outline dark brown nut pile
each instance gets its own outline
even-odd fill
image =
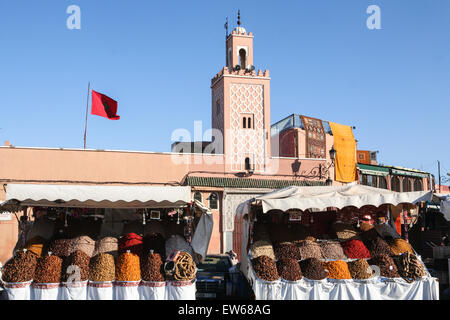
[[[347,259],[347,256],[346,256],[342,247],[340,243],[335,241],[328,241],[324,242],[320,242],[320,246],[323,258],[326,259],[338,259],[340,260]]]
[[[394,258],[394,262],[396,263],[400,276],[408,282],[412,282],[419,278],[423,277],[427,274],[423,265],[415,255],[408,252],[406,252]]]
[[[375,238],[375,239],[364,242],[364,243],[369,250],[372,257],[374,256],[383,255],[390,255],[388,256],[394,255],[394,254],[391,249],[387,242],[380,237]]]
[[[273,247],[275,256],[277,260],[286,259],[291,259],[300,260],[301,256],[299,248],[295,245],[289,242],[284,242],[280,243],[276,243]]]
[[[61,279],[62,267],[62,258],[55,255],[47,255],[37,260],[38,261],[35,273],[34,281],[37,283],[59,283]]]
[[[308,258],[310,259],[306,259],[299,262],[300,266],[303,276],[309,279],[314,280],[322,280],[326,278],[327,276],[322,263],[319,259],[313,258]]]
[[[102,282],[113,281],[115,278],[115,263],[114,256],[110,254],[106,253],[101,253],[91,258],[90,262],[89,271],[89,281]]]
[[[299,248],[300,253],[301,257],[302,260],[311,258],[322,259],[323,259],[322,251],[321,250],[320,246],[317,242],[306,240],[305,241],[297,243],[297,245]]]
[[[348,262],[348,266],[352,277],[354,279],[368,279],[372,277],[373,277],[373,271],[370,267],[366,259],[359,259],[357,260]]]
[[[87,256],[92,257],[93,253],[94,253],[95,247],[96,242],[91,238],[88,236],[80,236],[73,239],[72,238],[70,252],[71,254],[76,251],[80,251],[84,252]]]
[[[27,282],[33,280],[36,267],[37,263],[37,256],[30,251],[18,250],[15,255],[4,267],[2,273],[2,277],[3,281],[10,283],[23,282]]]
[[[380,255],[374,257],[368,261],[369,265],[374,265],[379,267],[380,268],[380,272],[382,277],[392,278],[396,278],[400,277],[395,263],[392,258],[388,255]]]
[[[77,281],[84,281],[88,280],[89,276],[89,269],[90,257],[84,252],[80,250],[76,250],[78,251],[73,252],[70,256],[63,259],[62,276],[62,282],[67,282],[68,280]],[[79,273],[76,271],[70,266],[74,266],[78,267]]]
[[[146,281],[161,282],[165,281],[163,266],[163,261],[159,253],[151,253],[147,255],[147,256],[141,264],[141,269],[142,279]]]
[[[252,264],[257,276],[261,279],[267,281],[275,281],[279,279],[280,278],[277,271],[277,267],[275,261],[267,256],[259,256],[259,257],[252,259]]]
[[[150,254],[150,250],[153,250],[154,253],[158,253],[161,257],[166,257],[165,246],[165,238],[159,233],[152,233],[145,235],[143,239],[143,245],[144,255]]]
[[[281,278],[282,278],[289,281],[296,281],[302,279],[302,274],[299,263],[296,259],[281,259],[276,262],[277,270],[277,271]]]
[[[51,254],[62,258],[63,257],[67,257],[70,255],[72,246],[72,240],[70,239],[57,239],[52,241],[47,251],[53,253]]]
[[[95,245],[95,249],[93,255],[94,256],[96,256],[103,253],[109,254],[115,257],[117,257],[118,253],[118,239],[114,237],[105,237],[101,239],[96,241]]]

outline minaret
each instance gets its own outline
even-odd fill
[[[270,147],[270,80],[269,71],[256,71],[253,62],[253,34],[246,31],[242,24],[239,10],[237,26],[226,38],[227,65],[211,80],[212,98],[212,127],[223,134],[223,153],[225,154],[227,171],[236,172],[252,171],[261,173],[266,170]]]

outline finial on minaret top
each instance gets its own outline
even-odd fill
[[[237,23],[240,28],[241,25],[240,10],[239,11],[238,9],[238,22]]]

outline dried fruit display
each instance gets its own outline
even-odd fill
[[[118,239],[114,237],[104,237],[104,238],[97,240],[95,244],[95,249],[93,255],[94,256],[96,256],[103,253],[112,255],[112,256],[116,257],[118,254]]]
[[[196,265],[192,257],[189,253],[185,252],[180,252],[180,253],[175,262],[175,266],[174,279],[178,281],[186,281],[194,279],[196,275]]]
[[[323,259],[322,251],[321,250],[320,245],[316,242],[315,242],[307,240],[304,241],[296,243],[299,248],[300,253],[301,257],[302,260],[311,258],[322,259]]]
[[[347,259],[347,256],[346,256],[342,247],[340,243],[335,241],[325,241],[320,243],[321,252],[324,259],[338,259],[340,260]]]
[[[56,239],[51,242],[49,247],[48,250],[49,254],[51,252],[52,254],[62,258],[63,257],[67,257],[70,255],[72,247],[72,240],[70,239]]]
[[[257,276],[261,279],[267,281],[275,281],[279,279],[280,278],[277,271],[277,267],[275,261],[269,257],[264,255],[256,258],[252,259],[252,264]]]
[[[300,260],[301,256],[299,248],[295,245],[289,242],[284,242],[280,243],[276,243],[273,247],[275,257],[277,260],[286,259],[291,259]]]
[[[406,241],[402,239],[398,238],[399,239],[394,239],[388,242],[389,245],[392,251],[395,255],[399,255],[403,253],[407,253],[407,252],[414,255],[414,252],[410,244]]]
[[[326,278],[327,276],[322,263],[319,259],[315,258],[307,258],[309,259],[302,260],[299,262],[300,266],[303,276],[309,279],[314,280],[322,280]]]
[[[275,260],[275,256],[273,247],[271,242],[260,240],[261,241],[254,242],[251,247],[251,252],[252,258],[256,258],[260,256],[267,256],[272,259]]]
[[[101,253],[91,258],[90,262],[89,271],[89,280],[97,282],[104,282],[113,281],[115,278],[115,260],[113,255],[106,253]]]
[[[419,278],[424,277],[426,274],[425,268],[424,266],[415,255],[408,252],[395,257],[395,262],[397,266],[398,272],[402,278],[408,282],[412,282]]]
[[[367,261],[367,260],[363,259],[359,259],[357,260],[348,262],[348,267],[350,271],[351,275],[353,279],[368,279],[372,277],[373,277],[373,271]]]
[[[12,259],[7,262],[2,271],[2,280],[9,283],[26,282],[33,280],[35,271],[37,264],[37,256],[30,251],[26,250],[18,250]]]
[[[88,236],[80,236],[73,239],[72,238],[70,252],[71,254],[76,251],[80,251],[84,252],[87,256],[92,257],[93,254],[95,249],[95,243],[96,243],[93,239]]]
[[[72,252],[70,256],[63,259],[62,276],[62,282],[66,282],[70,280],[80,281],[84,281],[88,280],[89,276],[89,269],[90,257],[84,252],[80,250],[76,250],[78,251]],[[76,266],[78,271],[74,270],[72,266]]]
[[[388,255],[378,255],[380,256],[375,256],[367,262],[371,265],[379,266],[380,270],[380,275],[383,277],[392,278],[396,278],[400,277],[395,263],[392,258]]]
[[[368,249],[361,240],[357,240],[353,239],[352,240],[348,240],[342,243],[341,244],[346,255],[351,259],[358,259],[371,258],[371,255],[369,250]]]
[[[35,272],[34,281],[37,283],[59,283],[61,280],[62,269],[62,265],[63,259],[55,255],[46,255],[45,257],[39,258]]]
[[[323,262],[324,268],[327,273],[327,278],[336,279],[350,279],[352,278],[347,262],[341,260],[337,260],[335,261]]]
[[[277,271],[280,277],[286,280],[291,281],[296,281],[302,279],[302,274],[300,266],[297,260],[295,259],[281,259],[281,260],[276,261]]]
[[[390,247],[381,237],[377,237],[377,238],[364,242],[367,247],[369,250],[372,257],[380,255],[393,255],[393,253]]]
[[[336,237],[340,240],[357,239],[359,234],[358,230],[352,225],[350,224],[339,222],[337,222],[332,225],[332,229],[336,235]]]
[[[159,253],[149,253],[145,259],[141,263],[141,269],[142,279],[146,281],[160,282],[165,281],[163,266],[164,266],[163,261]]]
[[[33,253],[39,258],[41,257],[44,251],[44,248],[46,244],[47,240],[39,236],[37,236],[30,239],[28,240],[25,245],[24,248]]]
[[[140,259],[138,255],[131,252],[126,252],[121,254],[120,254],[117,260],[116,267],[116,272],[115,277],[116,281],[137,281],[141,280],[140,263]]]

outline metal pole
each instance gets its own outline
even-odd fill
[[[441,193],[441,181],[440,166],[440,162],[438,159],[437,163],[438,161],[438,169],[439,185],[439,193]]]
[[[89,100],[90,92],[90,81],[88,84],[87,105],[86,103],[86,117],[85,124],[84,141],[84,149],[86,149],[86,145],[87,129],[88,113]]]

